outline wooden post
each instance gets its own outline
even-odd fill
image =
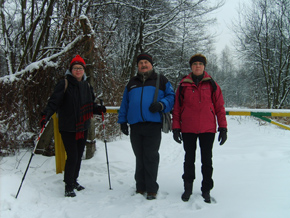
[[[84,57],[87,64],[86,70],[86,74],[89,78],[89,82],[93,87],[95,91],[95,86],[94,71],[93,64],[95,59],[94,55],[95,41],[94,37],[93,30],[91,30],[90,26],[86,17],[81,17],[80,20],[81,26],[85,36],[84,37]],[[88,131],[88,136],[86,146],[86,159],[89,159],[93,157],[96,150],[95,141],[95,124],[94,119],[91,119],[91,123],[90,127]]]
[[[52,141],[53,135],[53,122],[51,118],[48,124],[44,130],[43,133],[40,138],[36,149],[35,152],[35,154],[45,154],[45,152],[48,147]]]

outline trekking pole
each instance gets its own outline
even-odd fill
[[[102,112],[102,117],[103,133],[104,137],[105,149],[106,153],[107,167],[108,175],[109,185],[109,189],[112,190],[111,185],[110,177],[109,164],[108,158],[107,143],[105,131],[104,115],[103,110]],[[101,99],[99,99],[101,106],[103,106],[103,100]]]
[[[19,188],[15,198],[17,199],[18,196],[24,180],[26,175],[29,168],[29,166],[33,157],[35,153],[35,151],[36,149],[41,136],[42,135],[44,130],[48,123],[48,121],[45,126],[44,124],[38,136],[37,140],[35,144],[35,146],[31,154],[31,156],[28,163],[26,170],[24,174]]]

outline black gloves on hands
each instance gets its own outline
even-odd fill
[[[42,119],[40,120],[40,124],[41,128],[45,126],[47,122],[46,115],[42,115]]]
[[[151,104],[149,108],[150,112],[155,113],[163,110],[163,104],[160,102],[155,102]]]
[[[173,137],[176,142],[181,144],[182,139],[181,130],[182,129],[173,129]]]
[[[220,145],[222,145],[226,142],[227,138],[227,129],[225,128],[219,128],[218,131],[220,132],[218,137],[218,141],[220,141]]]
[[[102,115],[102,111],[104,113],[106,113],[106,107],[102,105],[97,105],[99,104],[94,103],[93,110],[93,114]]]
[[[129,134],[128,130],[128,126],[127,123],[121,123],[121,130],[124,134],[128,136]]]
[[[220,132],[219,135],[218,140],[220,143],[220,145],[222,145],[226,142],[227,138],[227,129],[225,128],[219,128],[218,131]],[[174,140],[178,143],[181,143],[182,139],[181,130],[179,129],[173,129],[173,136]]]

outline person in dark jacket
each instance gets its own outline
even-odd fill
[[[158,168],[159,162],[159,150],[161,139],[161,112],[168,112],[172,110],[175,95],[172,86],[166,77],[160,74],[160,81],[157,102],[153,103],[156,84],[157,76],[153,68],[153,61],[152,56],[146,53],[141,53],[137,58],[138,71],[137,75],[130,79],[130,80],[125,88],[121,105],[119,112],[118,121],[121,125],[121,130],[125,135],[129,135],[128,124],[130,124],[130,138],[132,146],[136,159],[135,179],[136,181],[136,193],[145,194],[147,191],[147,199],[149,200],[156,199],[157,192],[159,188],[157,181]]]
[[[77,54],[70,63],[70,68],[65,72],[66,79],[59,81],[55,87],[54,91],[48,101],[47,105],[42,113],[41,126],[45,126],[53,114],[57,112],[59,120],[59,130],[63,141],[67,156],[64,173],[65,191],[65,197],[76,197],[74,190],[75,188],[79,191],[85,189],[77,181],[79,174],[83,152],[85,147],[90,120],[94,114],[100,115],[106,112],[105,106],[101,106],[94,103],[95,97],[92,88],[86,79],[85,69],[86,65],[85,61]]]
[[[205,202],[209,203],[211,202],[210,191],[214,185],[212,177],[213,170],[212,163],[212,152],[213,144],[218,123],[219,129],[218,127],[220,145],[224,144],[227,138],[227,124],[223,96],[219,85],[213,81],[209,74],[204,70],[206,65],[206,57],[201,54],[196,54],[191,57],[189,62],[192,71],[190,74],[183,78],[177,90],[173,112],[173,122],[172,127],[174,140],[180,144],[183,139],[183,143],[185,152],[183,181],[185,190],[181,197],[183,201],[188,201],[192,192],[193,182],[195,178],[195,156],[197,139],[199,139],[199,143],[201,152],[202,172],[203,177],[201,191]]]

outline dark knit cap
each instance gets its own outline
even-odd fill
[[[189,62],[190,66],[191,67],[194,62],[202,62],[204,65],[205,67],[207,63],[206,57],[204,55],[200,54],[196,54],[191,57]]]
[[[86,65],[86,64],[84,60],[80,55],[76,55],[72,60],[70,64],[70,71],[72,69],[73,65],[74,65],[78,64],[83,66],[85,69]]]
[[[137,56],[137,65],[139,61],[142,60],[146,60],[150,62],[153,67],[153,61],[152,56],[146,53],[143,53]]]

